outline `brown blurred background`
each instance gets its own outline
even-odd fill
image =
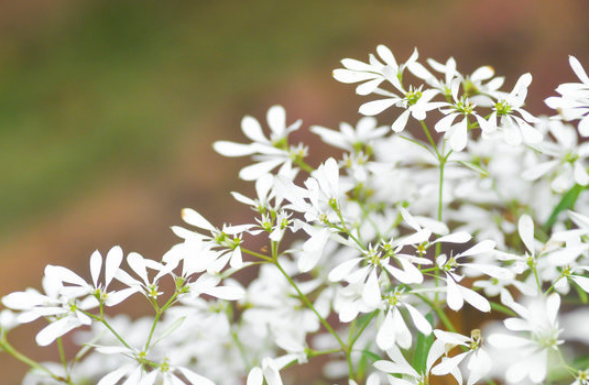
[[[193,207],[216,223],[247,221],[249,212],[231,199],[229,190],[251,191],[251,187],[237,180],[237,172],[246,161],[223,158],[212,151],[211,142],[221,139],[245,141],[238,126],[242,116],[249,113],[263,120],[268,107],[277,103],[286,106],[289,122],[302,117],[305,123],[336,127],[341,120],[356,122],[360,99],[353,94],[353,87],[337,83],[330,74],[344,56],[365,60],[380,42],[388,45],[402,62],[417,46],[422,58],[432,57],[442,62],[453,55],[464,73],[488,63],[507,78],[506,90],[511,88],[520,74],[530,71],[534,77],[528,104],[530,111],[548,113],[542,102],[560,82],[575,80],[568,66],[567,54],[576,55],[589,69],[589,3],[581,0],[407,1],[380,0],[286,1],[86,1],[2,0],[0,8],[0,296],[30,286],[39,287],[45,264],[62,264],[88,276],[88,258],[95,248],[105,253],[114,244],[156,259],[177,241],[168,226],[182,223],[179,214],[182,207]],[[5,355],[0,355],[1,384],[19,384],[26,368]],[[25,351],[32,348],[35,328],[13,333],[12,340]],[[53,347],[31,354],[43,360],[58,357]],[[309,142],[313,165],[322,157],[312,150],[319,147]],[[311,138],[303,132],[298,137]]]

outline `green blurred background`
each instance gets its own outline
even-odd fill
[[[39,287],[45,263],[68,265],[87,275],[88,257],[95,248],[105,252],[115,244],[156,259],[177,240],[167,228],[180,222],[179,209],[192,206],[217,223],[247,221],[248,211],[232,201],[229,190],[252,188],[237,180],[237,172],[246,161],[221,158],[211,150],[212,141],[222,139],[245,141],[238,126],[242,116],[249,113],[263,120],[267,108],[276,103],[285,105],[290,122],[302,117],[305,124],[298,138],[315,140],[303,131],[312,123],[335,128],[340,120],[355,122],[360,101],[351,88],[330,78],[340,59],[350,56],[364,61],[380,42],[388,45],[402,62],[417,46],[422,58],[432,57],[442,62],[453,55],[464,73],[488,63],[506,77],[508,90],[520,74],[530,71],[534,76],[528,103],[530,111],[548,113],[542,102],[560,82],[574,80],[566,55],[574,54],[589,68],[589,2],[581,0],[408,1],[379,0],[295,1],[82,1],[0,1],[0,237],[0,295],[31,286]],[[25,369],[8,356],[0,355],[1,384],[19,384]],[[13,338],[24,351],[32,347],[33,329],[15,330]],[[309,142],[314,165],[321,159],[320,145]],[[54,359],[57,353],[50,348],[32,355],[42,359]],[[393,115],[384,115],[381,122],[390,122]]]

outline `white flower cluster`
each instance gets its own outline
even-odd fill
[[[32,289],[3,296],[0,317],[0,350],[31,366],[23,385],[150,385],[215,384],[283,385],[281,370],[319,358],[326,378],[351,384],[424,385],[436,377],[451,376],[459,384],[493,383],[497,380],[520,384],[539,383],[589,385],[589,305],[589,201],[588,146],[579,139],[589,134],[589,79],[578,60],[571,56],[570,64],[581,83],[563,83],[546,103],[559,113],[551,117],[536,117],[523,108],[533,76],[522,74],[511,91],[501,91],[504,81],[487,65],[466,76],[458,71],[455,60],[419,62],[417,50],[401,65],[387,47],[381,45],[367,63],[347,58],[333,76],[340,82],[357,84],[357,94],[378,96],[359,107],[363,116],[355,126],[343,122],[337,130],[316,126],[309,128],[338,153],[314,168],[306,162],[307,146],[290,143],[289,134],[301,127],[302,121],[289,124],[282,106],[271,107],[267,115],[270,136],[256,118],[245,116],[240,127],[251,143],[216,142],[214,148],[229,157],[251,156],[255,163],[242,168],[239,177],[255,183],[255,196],[234,192],[233,197],[254,212],[250,223],[217,227],[191,208],[182,211],[185,227],[172,227],[181,241],[156,261],[114,246],[104,259],[98,251],[90,256],[90,282],[65,267],[47,265],[41,291]],[[38,346],[56,346],[60,363],[40,363],[19,352],[7,339],[13,327],[39,320],[46,322],[35,336]],[[153,315],[135,318],[110,310],[141,296],[153,309]],[[391,107],[400,111],[390,127],[378,125],[374,116]],[[468,311],[474,318],[457,325],[451,313]],[[248,268],[256,277],[245,286],[238,273]],[[478,326],[468,331],[465,326],[476,322]]]

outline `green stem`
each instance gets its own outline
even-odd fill
[[[439,152],[436,144],[427,127],[427,126],[423,120],[421,120],[419,121],[428,139],[434,150],[436,155],[437,155],[438,159],[441,159],[441,156]]]
[[[296,159],[295,157],[294,163],[302,169],[307,172],[310,173],[314,171],[314,168],[309,165],[301,159],[297,157]]]
[[[375,312],[372,312],[369,318],[361,328],[354,338],[349,342],[349,348],[351,351],[358,338],[359,338],[370,323],[371,321],[377,313],[377,311],[373,311]]]
[[[331,334],[332,334],[337,341],[340,346],[342,351],[346,354],[347,364],[348,362],[349,378],[353,379],[354,370],[352,365],[350,353],[349,349],[332,327],[319,313],[310,301],[306,295],[302,292],[294,281],[286,272],[279,263],[278,261],[274,261],[274,263],[289,283],[296,291],[301,299],[310,310],[317,316],[321,323],[326,329]]]
[[[416,295],[432,308],[436,313],[442,322],[446,327],[449,331],[456,333],[456,328],[455,328],[450,320],[439,306],[433,302],[428,298],[424,295],[423,295],[416,293],[412,293]]]
[[[64,368],[64,372],[66,376],[68,379],[70,378],[67,361],[64,350],[62,338],[60,337],[58,338],[57,339],[57,343],[60,359]]]
[[[0,348],[12,356],[16,359],[22,362],[32,368],[37,370],[48,374],[52,378],[57,381],[65,383],[70,385],[74,385],[70,379],[59,376],[50,371],[47,367],[28,357],[18,351],[3,337],[0,341]]]
[[[513,311],[507,307],[503,305],[493,302],[489,301],[491,308],[494,310],[513,317],[517,317],[518,315]]]
[[[262,254],[246,249],[242,247],[241,250],[242,252],[247,254],[264,260],[265,261],[270,262],[274,262],[272,258]]]

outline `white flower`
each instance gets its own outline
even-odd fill
[[[67,297],[60,294],[63,284],[51,274],[43,278],[43,285],[46,295],[40,293],[33,289],[28,289],[24,292],[14,292],[2,298],[2,303],[9,308],[22,311],[17,316],[16,320],[20,323],[29,323],[44,316],[51,322],[36,335],[36,343],[41,346],[48,346],[58,338],[81,326],[92,324],[92,319],[84,312],[98,305],[98,301],[93,297],[87,297],[84,301],[79,301],[74,297]],[[49,270],[54,266],[48,266]]]
[[[408,312],[413,323],[419,331],[425,335],[430,335],[432,331],[431,325],[418,309],[408,303],[408,295],[404,295],[404,291],[395,289],[393,293],[385,295],[380,307],[382,308],[384,314],[384,318],[378,330],[376,338],[377,345],[383,350],[387,350],[396,344],[403,349],[410,349],[412,342],[412,332],[408,329],[400,311],[403,306]]]
[[[557,110],[564,120],[568,121],[579,120],[578,131],[584,137],[589,136],[589,78],[579,61],[573,56],[569,56],[569,63],[581,83],[568,83],[562,84],[555,90],[562,96],[546,98],[545,102],[549,107]]]
[[[352,152],[359,152],[363,151],[369,153],[371,152],[370,146],[374,141],[383,137],[389,132],[388,128],[384,126],[378,127],[376,119],[369,117],[363,117],[358,122],[355,128],[349,124],[344,122],[340,123],[340,132],[319,126],[312,126],[310,130],[321,137],[324,142],[338,148]]]
[[[497,129],[503,134],[503,138],[505,142],[511,145],[520,145],[521,143],[532,144],[539,143],[543,137],[542,133],[530,125],[530,123],[535,123],[539,120],[526,111],[522,109],[527,95],[527,89],[531,83],[532,79],[532,75],[528,73],[521,76],[518,80],[511,93],[503,97],[499,95],[500,99],[495,105],[488,121],[486,133],[490,134]],[[521,116],[515,116],[516,111]]]
[[[589,143],[584,143],[578,144],[578,139],[576,131],[573,127],[556,120],[543,120],[542,122],[548,131],[557,141],[543,142],[535,146],[536,149],[550,158],[535,165],[527,169],[522,175],[523,178],[529,180],[536,180],[546,175],[550,175],[552,178],[551,188],[558,193],[563,193],[570,189],[575,183],[584,186],[589,185],[589,175],[587,171],[587,158],[589,158]]]
[[[238,175],[243,179],[249,181],[255,180],[282,164],[281,173],[289,174],[293,159],[303,159],[307,152],[306,147],[289,147],[287,135],[301,127],[303,121],[299,120],[290,125],[286,126],[286,113],[282,106],[277,105],[268,109],[267,120],[271,133],[270,138],[266,137],[258,120],[250,116],[244,117],[241,123],[242,131],[253,143],[243,144],[226,141],[218,141],[214,143],[214,149],[223,156],[232,157],[238,157],[252,155],[259,163],[248,166],[242,169]]]
[[[464,336],[457,333],[453,333],[440,330],[433,330],[437,339],[432,346],[430,350],[435,351],[443,349],[447,353],[451,349],[457,346],[462,346],[469,349],[461,353],[450,358],[446,357],[442,359],[441,363],[432,368],[431,373],[435,375],[445,375],[450,373],[454,375],[460,385],[462,377],[457,372],[459,364],[468,359],[467,368],[469,371],[467,385],[472,385],[476,383],[490,371],[491,367],[491,358],[487,352],[481,347],[482,340],[479,329],[471,331],[471,337]]]
[[[562,331],[558,324],[558,314],[560,306],[560,295],[553,293],[547,297],[539,296],[526,307],[515,302],[506,292],[502,299],[503,303],[517,313],[519,318],[509,318],[504,321],[504,326],[514,332],[525,333],[525,337],[509,334],[496,333],[489,336],[488,340],[490,344],[499,349],[516,349],[520,359],[510,365],[505,374],[506,380],[511,383],[519,382],[527,378],[536,383],[541,383],[545,379],[549,363],[549,351],[558,351],[558,346],[565,342],[558,338]]]
[[[461,83],[461,79],[457,78],[451,84],[450,95],[452,98],[452,102],[443,103],[441,110],[446,116],[438,121],[434,127],[437,132],[444,132],[446,140],[453,151],[462,151],[466,147],[468,140],[469,120],[469,116],[474,116],[482,130],[487,130],[487,121],[475,111],[476,105],[471,103],[468,98],[462,97],[458,98],[458,93]],[[458,123],[454,123],[458,117],[463,117]]]

